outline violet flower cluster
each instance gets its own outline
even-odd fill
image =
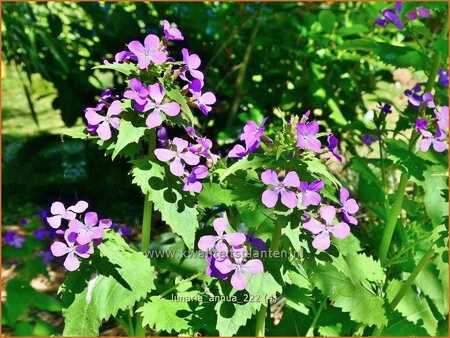
[[[208,253],[206,259],[208,266],[206,270],[206,274],[211,277],[215,277],[225,281],[230,277],[230,282],[233,287],[238,290],[243,290],[247,287],[249,278],[264,271],[263,263],[258,259],[248,259],[249,250],[246,248],[251,245],[260,250],[266,250],[265,242],[258,238],[255,238],[253,234],[246,234],[238,232],[228,232],[229,224],[227,220],[223,218],[217,218],[213,221],[213,225],[216,235],[210,235],[202,236],[198,242],[198,248],[202,251]]]
[[[405,27],[405,21],[413,21],[419,18],[428,18],[430,15],[430,11],[427,7],[419,6],[407,12],[402,20],[401,13],[403,6],[402,2],[399,1],[395,3],[394,8],[384,9],[381,13],[381,17],[375,19],[373,23],[382,27],[386,27],[390,23],[396,26],[399,30],[403,30]]]
[[[96,212],[86,212],[88,207],[88,203],[84,201],[79,201],[74,205],[67,208],[60,202],[54,202],[51,206],[50,210],[51,214],[47,219],[50,226],[56,230],[56,234],[63,240],[56,240],[49,248],[54,257],[65,257],[63,265],[69,271],[76,271],[79,267],[81,258],[89,258],[94,252],[94,248],[100,244],[105,231],[111,228],[113,222],[109,219],[99,219]]]
[[[200,69],[201,61],[198,55],[190,52],[185,48],[181,49],[183,61],[175,61],[169,54],[169,41],[180,41],[184,40],[182,32],[167,21],[163,19],[163,34],[161,38],[153,34],[147,35],[143,42],[135,40],[127,44],[127,50],[116,53],[114,60],[116,64],[121,63],[136,64],[139,71],[128,79],[128,87],[121,95],[122,99],[118,96],[112,96],[109,89],[103,92],[96,106],[85,109],[85,117],[87,121],[87,130],[92,135],[97,135],[101,140],[105,141],[112,138],[115,130],[119,130],[121,117],[124,112],[124,103],[126,99],[130,101],[136,113],[143,117],[146,127],[151,128],[160,127],[165,120],[178,116],[181,111],[180,103],[175,101],[163,85],[165,79],[173,83],[179,78],[181,89],[175,89],[183,95],[188,105],[198,108],[204,115],[208,115],[216,101],[214,93],[204,91],[204,76]],[[104,64],[111,64],[106,59]]]
[[[158,137],[161,148],[154,149],[154,154],[158,160],[169,164],[170,172],[175,176],[180,177],[183,181],[183,191],[196,193],[200,193],[203,187],[201,181],[208,176],[209,168],[218,161],[219,156],[212,153],[211,149],[213,144],[211,140],[205,137],[199,137],[196,132],[191,126],[185,129],[193,142],[188,141],[175,136],[172,140],[168,140],[166,128],[160,130]]]

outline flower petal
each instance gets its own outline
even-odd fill
[[[224,235],[224,238],[228,243],[229,244],[234,247],[237,246],[242,245],[246,240],[245,234],[241,233],[232,233]]]
[[[88,207],[88,203],[85,201],[81,200],[76,203],[76,205],[72,206],[71,206],[66,210],[71,211],[72,211],[79,214],[84,212]]]
[[[178,176],[183,176],[184,174],[184,166],[179,157],[175,157],[175,159],[171,162],[170,166],[170,170],[173,175]]]
[[[320,214],[322,218],[326,221],[326,225],[332,225],[334,217],[335,217],[336,213],[336,209],[332,206],[324,206],[320,208]]]
[[[64,204],[60,202],[53,202],[50,210],[53,215],[61,215],[65,213],[66,211]]]
[[[120,114],[122,111],[122,105],[120,100],[114,100],[109,107],[107,112],[107,116],[110,117],[114,115],[120,115]]]
[[[313,234],[317,234],[321,232],[325,229],[325,225],[313,218],[311,218],[311,219],[304,223],[303,224],[302,226],[307,230],[313,233]]]
[[[162,116],[159,109],[154,109],[147,117],[145,122],[146,124],[149,128],[154,128],[159,126],[162,124],[163,120]]]
[[[84,222],[87,227],[90,228],[94,226],[98,223],[98,216],[96,212],[87,212],[84,218]]]
[[[296,193],[287,189],[283,188],[280,190],[281,194],[281,200],[282,204],[286,206],[288,208],[292,209],[298,206],[298,199]]]
[[[221,261],[216,261],[215,264],[216,268],[222,273],[226,274],[236,269],[236,264],[232,263],[230,259],[227,258]]]
[[[261,179],[264,184],[269,185],[277,185],[280,183],[276,172],[270,169],[265,171],[261,174]]]
[[[273,208],[276,204],[278,200],[279,192],[279,190],[277,189],[267,189],[262,195],[262,202],[265,206],[269,208]]]
[[[61,224],[61,220],[62,220],[61,216],[57,215],[56,216],[48,217],[47,216],[47,221],[50,226],[55,229],[59,228]]]
[[[61,242],[54,242],[50,247],[51,253],[56,257],[60,257],[66,254],[70,251],[69,247],[65,244]]]
[[[291,187],[296,187],[296,188],[300,187],[300,180],[297,173],[294,171],[290,171],[285,177],[283,181],[284,186]]]
[[[329,228],[329,230],[335,237],[339,239],[343,239],[347,237],[350,233],[350,228],[348,224],[344,222],[341,222]]]
[[[69,229],[73,231],[74,232],[79,233],[83,230],[86,229],[86,225],[79,221],[80,220],[75,219],[73,220],[71,220],[68,225]]]
[[[246,287],[248,282],[246,277],[245,277],[244,273],[237,269],[231,278],[231,284],[235,289],[240,290],[244,290]]]
[[[101,139],[105,141],[105,140],[109,140],[111,137],[111,131],[110,126],[108,122],[104,121],[98,127],[96,131],[98,135],[100,138]]]
[[[187,151],[180,154],[179,155],[180,158],[184,160],[184,162],[190,165],[197,165],[200,161],[200,157],[190,151]]]
[[[160,105],[160,109],[169,116],[177,116],[180,112],[180,106],[178,103],[174,102],[171,102],[167,103]]]
[[[157,159],[163,162],[167,162],[173,160],[176,155],[177,154],[173,151],[168,149],[160,148],[159,148],[154,150],[154,153]]]
[[[213,226],[216,232],[219,236],[223,235],[229,224],[229,222],[224,218],[216,218],[213,222]]]
[[[325,250],[329,248],[331,243],[330,242],[329,233],[325,231],[316,236],[313,241],[312,244],[313,247],[319,250]]]
[[[157,83],[155,83],[149,87],[150,96],[155,102],[155,103],[159,105],[162,101],[165,96],[165,92],[164,89],[161,84]]]
[[[63,264],[65,268],[69,271],[74,271],[78,269],[80,265],[80,263],[78,259],[73,252],[70,252],[67,256]]]
[[[217,236],[207,235],[200,237],[200,238],[197,245],[200,250],[206,252],[207,252],[213,249],[215,244],[217,240]]]
[[[252,259],[243,264],[242,269],[242,270],[247,272],[253,275],[256,274],[261,273],[265,270],[264,269],[262,262],[258,259]]]

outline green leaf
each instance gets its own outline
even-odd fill
[[[348,312],[352,320],[370,326],[374,325],[378,327],[381,327],[387,324],[387,320],[383,306],[384,302],[383,299],[373,294],[358,283],[353,283],[351,279],[339,272],[332,264],[327,263],[321,266],[315,266],[314,271],[311,276],[311,280],[314,286],[318,288],[322,293],[334,301],[334,306],[341,308],[343,312]]]
[[[171,99],[180,104],[181,108],[182,111],[185,112],[189,119],[191,123],[191,125],[195,125],[195,120],[193,114],[191,110],[187,104],[186,99],[181,95],[179,87],[176,86],[172,84],[165,83],[164,84],[163,79],[159,79],[159,80],[161,84],[164,88],[167,96]]]
[[[424,177],[423,172],[427,169],[425,161],[417,156],[417,155],[408,149],[408,145],[403,141],[394,139],[388,139],[384,141],[387,145],[387,149],[391,159],[392,159],[398,168],[402,171],[420,181],[424,181]]]
[[[253,296],[252,301],[243,302],[243,304],[227,302],[218,302],[215,307],[217,314],[217,323],[216,328],[219,332],[219,336],[231,336],[236,334],[241,326],[244,326],[251,317],[255,314],[262,304],[267,304],[268,297],[274,296],[277,292],[281,293],[282,289],[280,285],[275,280],[270,273],[266,272],[251,276],[246,289],[249,295]]]
[[[332,11],[328,10],[323,10],[319,12],[318,18],[319,22],[322,27],[323,31],[327,33],[331,33],[336,23],[336,17]]]
[[[140,138],[144,136],[146,127],[142,127],[134,126],[132,122],[121,118],[117,140],[114,150],[112,154],[113,161],[117,155],[128,145],[132,143],[139,143]]]
[[[318,179],[322,179],[324,177],[326,178],[337,187],[341,187],[341,183],[330,173],[328,168],[319,160],[315,158],[314,158],[310,160],[305,160],[305,162],[309,171],[310,172],[317,175],[315,175]]]
[[[211,208],[215,206],[224,205],[228,206],[233,205],[233,201],[236,197],[231,190],[224,188],[218,183],[203,183],[203,188],[201,192],[198,196],[198,201],[199,205],[205,208]]]
[[[188,303],[181,301],[177,301],[161,298],[158,296],[154,296],[149,299],[151,300],[135,311],[143,314],[143,325],[149,325],[150,328],[159,331],[166,331],[170,333],[174,331],[178,333],[189,328],[189,323],[186,318],[179,317],[181,312],[190,310]]]
[[[154,270],[150,263],[150,259],[142,253],[131,249],[117,233],[107,232],[103,238],[103,243],[97,247],[102,255],[89,266],[85,266],[83,270],[71,273],[62,287],[64,291],[63,296],[64,307],[63,312],[65,319],[64,335],[75,336],[94,336],[99,334],[99,327],[102,321],[117,315],[118,311],[129,308],[155,288],[154,282],[155,276]]]
[[[250,169],[257,168],[261,166],[267,162],[267,159],[264,157],[260,157],[253,155],[247,155],[247,156],[239,160],[224,171],[220,176],[219,181],[221,182],[230,175],[234,173],[239,170],[245,170]]]
[[[342,50],[360,50],[370,52],[374,52],[378,45],[376,41],[369,39],[361,38],[363,39],[359,39],[347,40],[340,46],[338,48]]]
[[[417,50],[411,47],[405,46],[395,46],[391,44],[387,43],[378,42],[377,45],[376,52],[382,61],[388,64],[390,64],[396,67],[412,67],[417,70],[426,69],[429,60],[428,56]]]
[[[194,249],[195,232],[198,227],[198,222],[197,218],[198,212],[194,204],[189,195],[182,191],[178,185],[180,183],[171,176],[160,164],[147,158],[130,161],[133,165],[132,171],[133,179],[133,183],[139,185],[142,191],[153,203],[156,210],[160,211],[163,221],[167,223],[176,234],[180,235],[189,249]]]
[[[358,173],[368,182],[366,183],[378,185],[379,181],[377,177],[374,172],[370,169],[366,160],[360,157],[359,157],[354,156],[351,162],[351,168]]]
[[[61,140],[64,141],[62,137],[67,136],[74,139],[80,139],[84,140],[89,138],[89,136],[87,132],[85,127],[81,128],[73,128],[61,134]]]
[[[138,70],[136,65],[131,63],[114,63],[110,64],[105,64],[92,67],[92,69],[112,70],[117,71],[124,74],[124,75],[128,76],[135,72],[139,71]]]
[[[402,314],[407,320],[415,324],[420,324],[421,327],[425,328],[429,335],[434,336],[436,333],[438,323],[433,314],[425,298],[416,294],[410,289],[409,289],[399,303],[395,310]],[[391,302],[400,290],[403,284],[401,281],[395,279],[390,281],[386,291],[387,299]]]
[[[424,174],[425,178],[423,185],[424,193],[424,201],[425,209],[432,222],[435,227],[442,224],[444,216],[448,216],[448,203],[444,197],[446,193],[448,176],[447,170],[439,166],[433,166],[428,168]]]

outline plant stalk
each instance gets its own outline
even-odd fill
[[[402,206],[409,177],[405,172],[403,172],[400,179],[390,213],[388,215],[379,251],[379,258],[382,265],[385,265],[392,238],[400,211]],[[437,52],[434,56],[431,62],[431,67],[428,80],[424,92],[431,92],[434,86],[441,59],[441,53]],[[409,143],[409,149],[413,149],[418,139],[417,131],[413,131]]]
[[[256,321],[255,336],[261,337],[265,336],[265,323],[267,312],[267,305],[263,303],[261,307],[256,316]],[[277,251],[279,248],[281,236],[282,235],[281,231],[282,225],[281,218],[277,218],[275,222],[275,226],[273,234],[271,246],[270,251]]]
[[[316,325],[320,315],[326,303],[327,299],[326,297],[325,297],[319,307],[309,328],[306,334],[306,337],[313,337],[314,335],[314,329]]]

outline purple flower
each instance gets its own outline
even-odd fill
[[[161,127],[157,132],[157,136],[160,147],[165,148],[169,145],[168,136],[168,135],[167,131],[165,127]]]
[[[437,152],[444,152],[446,149],[447,142],[445,142],[446,138],[445,134],[440,130],[438,129],[435,134],[434,137],[431,132],[425,130],[421,131],[422,137],[421,141],[420,139],[419,147],[422,152],[426,152],[430,149],[430,145],[433,145],[434,150]]]
[[[261,136],[263,135],[264,131],[264,125],[269,117],[265,117],[258,127],[256,123],[252,121],[248,121],[245,125],[243,129],[243,133],[239,136],[241,141],[245,141],[246,148],[249,149],[255,149],[255,150],[259,147],[261,140]]]
[[[132,234],[132,230],[129,228],[125,226],[121,226],[118,231],[118,234],[121,236],[130,236]]]
[[[234,263],[228,258],[222,261],[216,261],[215,265],[220,272],[224,274],[227,274],[233,271],[234,272],[231,278],[231,284],[235,289],[240,290],[244,290],[248,283],[245,273],[252,275],[258,274],[263,272],[264,268],[262,262],[258,259],[253,259],[246,261],[248,262],[243,263],[243,258],[242,254],[241,257],[236,257]]]
[[[209,254],[205,257],[206,262],[208,263],[208,267],[206,269],[205,274],[209,276],[218,278],[222,280],[226,280],[228,277],[228,275],[220,272],[215,265],[216,261],[216,260],[213,255]]]
[[[27,225],[29,223],[27,218],[23,218],[22,221],[22,225]]]
[[[407,19],[412,21],[416,19],[418,18],[416,17],[428,18],[430,15],[430,11],[429,9],[422,6],[420,6],[418,7],[407,12],[407,13],[405,16]]]
[[[381,110],[384,114],[387,114],[392,113],[392,109],[391,105],[387,104],[383,104],[380,102],[378,102],[378,104],[377,108]]]
[[[64,235],[65,243],[61,242],[55,242],[51,245],[50,249],[52,254],[56,257],[67,256],[63,264],[65,268],[69,271],[74,271],[78,269],[80,265],[80,263],[77,257],[78,256],[82,258],[87,258],[94,252],[91,246],[86,244],[82,245],[77,244],[72,232],[69,228]]]
[[[316,180],[308,184],[308,182],[302,182],[300,185],[301,192],[302,198],[302,206],[305,207],[312,205],[316,206],[320,204],[321,200],[320,194],[316,192],[319,191],[323,189],[324,185],[323,181],[319,180]]]
[[[319,126],[317,122],[312,121],[307,123],[297,123],[297,142],[296,146],[302,149],[307,149],[311,150],[315,152],[320,152],[321,146],[321,141],[316,138],[316,134],[317,134],[319,130]]]
[[[427,120],[425,119],[417,118],[415,124],[415,129],[420,132],[426,130],[427,124]]]
[[[203,179],[207,177],[208,173],[208,169],[206,166],[202,165],[198,165],[198,166],[193,167],[191,171],[183,180],[184,184],[183,189],[183,191],[190,191],[195,193],[199,193],[202,189],[202,183],[197,180],[202,179]]]
[[[448,110],[448,106],[443,106],[439,112],[438,108],[437,107],[434,111],[435,115],[437,119],[437,123],[440,130],[444,131],[448,129],[449,123],[449,121],[448,116],[449,118]]]
[[[220,156],[212,153],[211,150],[213,144],[211,140],[205,137],[197,137],[195,130],[191,127],[187,127],[186,131],[192,138],[196,139],[197,142],[198,143],[190,147],[190,151],[200,156],[204,157],[207,161],[208,162],[213,164],[217,163],[217,162],[220,157]]]
[[[355,217],[351,216],[352,215],[356,213],[359,209],[359,207],[355,199],[349,199],[349,191],[345,188],[341,188],[340,191],[340,202],[342,203],[342,207],[340,209],[343,215],[344,220],[348,223],[355,225],[359,224]]]
[[[228,154],[228,157],[231,158],[236,158],[241,159],[247,155],[248,154],[253,152],[248,149],[244,148],[245,147],[239,144],[236,144],[230,151]]]
[[[249,244],[258,249],[262,251],[268,250],[265,242],[261,239],[254,236],[255,235],[251,233],[247,233],[246,236],[246,240]]]
[[[434,97],[430,92],[427,92],[423,94],[422,99],[422,103],[427,105],[427,106],[431,108],[435,108]]]
[[[265,191],[262,195],[262,202],[265,206],[269,208],[273,208],[278,201],[279,195],[281,195],[281,200],[282,204],[289,208],[295,208],[298,203],[298,199],[296,193],[286,188],[300,188],[300,181],[296,171],[289,171],[281,183],[279,180],[277,174],[275,171],[269,169],[265,171],[261,174],[261,179],[264,184],[274,186],[273,188]]]
[[[95,131],[102,140],[109,140],[111,137],[111,127],[118,129],[120,124],[120,120],[118,116],[122,111],[121,100],[114,100],[108,108],[106,116],[98,114],[95,110],[87,108],[86,111],[85,116],[89,124],[93,126],[97,126]]]
[[[151,99],[147,99],[146,103],[143,105],[136,104],[135,107],[138,111],[143,112],[151,111],[146,120],[146,124],[149,128],[153,128],[157,127],[161,125],[163,121],[162,112],[169,116],[177,116],[180,112],[180,105],[176,102],[170,102],[161,104],[165,96],[165,91],[161,84],[156,83],[149,87],[149,94]]]
[[[165,37],[166,40],[170,40],[177,41],[184,40],[184,38],[180,30],[174,27],[171,27],[171,25],[168,20],[163,20],[163,30]]]
[[[219,254],[224,254],[228,253],[228,245],[235,247],[242,245],[246,241],[246,236],[242,233],[226,233],[226,230],[229,224],[227,220],[223,218],[216,218],[213,223],[213,226],[218,236],[210,235],[202,236],[199,240],[197,245],[201,251],[208,252],[215,248]]]
[[[419,107],[421,102],[421,98],[419,94],[418,93],[422,90],[420,85],[418,84],[411,89],[412,90],[409,89],[405,90],[404,93],[408,98],[409,103],[414,107],[417,108]]]
[[[393,23],[397,28],[401,30],[405,28],[399,16],[402,8],[402,3],[397,1],[393,9],[386,9],[382,11],[382,17],[374,20],[374,23],[385,28],[388,23]]]
[[[189,81],[186,75],[187,71],[193,77],[191,78],[197,79],[201,81],[203,81],[204,77],[203,73],[201,71],[197,70],[201,63],[201,61],[198,55],[196,54],[189,54],[189,51],[185,48],[183,48],[182,51],[183,58],[183,62],[185,63],[184,69],[180,74],[180,78],[181,78],[186,81]]]
[[[170,162],[170,170],[173,175],[178,176],[183,176],[184,172],[184,163],[187,163],[189,165],[197,165],[200,160],[199,156],[189,151],[189,144],[187,141],[177,137],[175,137],[172,142],[172,146],[175,146],[174,150],[161,148],[155,149],[154,153],[158,160],[165,162]]]
[[[312,243],[313,247],[319,250],[325,250],[329,248],[330,244],[330,237],[329,233],[332,233],[335,237],[339,239],[343,239],[347,237],[350,233],[350,228],[348,224],[344,222],[341,222],[333,225],[333,221],[335,217],[336,213],[336,209],[332,206],[322,206],[319,211],[322,219],[325,220],[325,224],[322,223],[313,218],[304,223],[303,222],[303,227],[307,230],[311,232],[316,235]]]
[[[449,74],[448,70],[444,71],[441,66],[440,68],[439,66],[439,84],[443,86],[448,86],[449,78]]]
[[[146,101],[147,101],[147,97],[150,93],[149,89],[144,85],[142,83],[138,78],[132,78],[129,83],[131,90],[126,90],[123,95],[125,99],[126,98],[134,100],[137,104],[141,105],[145,105]]]
[[[23,247],[23,243],[26,241],[24,237],[12,231],[7,231],[7,233],[3,238],[3,239],[9,246],[13,246],[17,248],[21,248]]]
[[[146,69],[149,65],[152,62],[158,65],[164,63],[167,58],[166,54],[160,50],[160,40],[157,35],[148,34],[144,41],[144,46],[139,41],[135,40],[128,44],[128,49],[137,57],[138,63],[138,67],[141,69]]]
[[[203,82],[198,79],[194,79],[189,85],[189,89],[193,96],[194,102],[206,117],[212,109],[211,105],[215,103],[216,99],[215,95],[211,92],[206,92],[202,94],[201,90],[203,86]]]
[[[41,227],[33,231],[34,234],[36,239],[40,241],[41,240],[45,239],[47,236],[47,232],[45,228]]]
[[[48,264],[55,259],[55,257],[52,253],[50,249],[43,251],[38,253],[39,256],[43,257],[43,263],[47,265]]]
[[[76,239],[77,242],[82,245],[90,243],[93,240],[102,238],[105,227],[101,226],[96,226],[98,222],[98,216],[96,212],[89,212],[85,214],[84,221],[83,223],[76,219],[70,221],[68,225],[70,230],[78,235]]]
[[[333,134],[329,134],[327,137],[328,145],[328,149],[337,160],[342,163],[343,161],[342,157],[341,156],[337,151],[338,144],[338,140]]]
[[[55,229],[59,228],[61,224],[61,219],[70,220],[68,221],[75,219],[76,215],[81,213],[85,211],[88,207],[88,203],[84,201],[78,201],[75,206],[70,206],[66,211],[64,204],[60,202],[56,202],[52,203],[50,212],[55,216],[47,217],[47,221],[50,226]]]
[[[369,146],[374,142],[378,140],[378,136],[366,134],[363,134],[361,137],[361,139],[365,145]]]
[[[115,54],[115,62],[120,63],[128,60],[137,61],[137,59],[136,55],[131,52],[127,51],[121,51]]]

